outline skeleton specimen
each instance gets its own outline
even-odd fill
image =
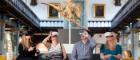
[[[58,10],[59,13],[60,11],[60,15],[64,17],[65,20],[67,20],[72,23],[76,25],[76,27],[80,27],[80,23],[79,25],[80,21],[81,9],[82,8],[78,5],[74,4],[75,3],[71,0],[65,0],[65,4],[63,3],[60,5],[49,4],[47,5],[51,6],[57,10]]]

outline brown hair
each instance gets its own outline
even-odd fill
[[[29,39],[26,38],[26,35],[22,35],[21,39],[21,43],[23,47],[23,49],[28,49],[31,45],[31,41],[32,43],[31,38]]]

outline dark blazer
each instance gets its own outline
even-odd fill
[[[35,60],[36,57],[35,54],[37,52],[36,48],[32,51],[29,52],[28,49],[23,49],[22,43],[21,45],[20,43],[18,49],[19,55],[16,60]]]

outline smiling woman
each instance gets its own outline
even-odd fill
[[[121,46],[116,43],[117,40],[115,35],[114,32],[107,32],[103,35],[105,36],[107,41],[106,42],[105,44],[101,45],[100,50],[101,55],[101,59],[106,60],[120,60],[121,58],[122,53],[122,49]]]

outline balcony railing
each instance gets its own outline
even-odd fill
[[[40,27],[64,27],[65,25],[64,21],[60,20],[42,20],[44,21],[40,21]]]
[[[64,21],[60,20],[43,20],[41,21],[40,22],[40,27],[65,27],[65,25]],[[111,21],[88,21],[88,25],[87,23],[88,27],[111,27]]]
[[[128,1],[120,10],[113,19],[112,22],[112,28],[116,27],[122,20],[124,20],[125,17],[133,10],[134,10],[134,7],[135,9],[138,4],[139,2],[140,4],[140,0],[128,0]]]
[[[88,27],[111,27],[111,21],[88,21]]]
[[[25,18],[29,20],[31,22],[36,26],[40,26],[39,25],[40,20],[38,18],[28,6],[21,0],[5,0],[6,2],[12,6],[24,16],[25,16]]]

